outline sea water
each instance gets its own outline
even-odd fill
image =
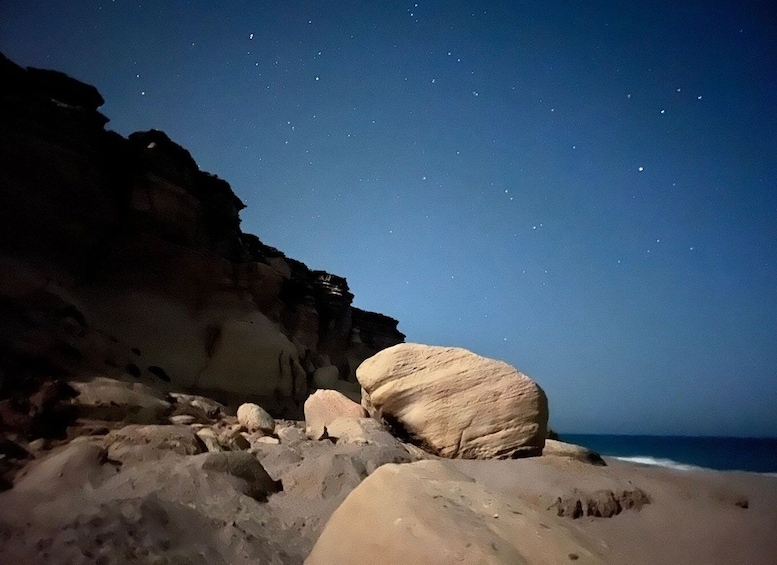
[[[606,435],[572,434],[560,434],[561,440],[587,447],[602,455],[640,464],[662,466],[671,468],[688,470],[699,468],[722,470],[736,470],[763,473],[777,474],[777,438],[698,437],[674,436]]]

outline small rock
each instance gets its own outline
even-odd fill
[[[233,427],[231,426],[221,430],[215,429],[213,430],[217,435],[218,441],[223,445],[227,445],[233,441],[235,437],[240,435],[244,430],[241,426]]]
[[[196,431],[196,435],[205,445],[209,453],[210,452],[221,452],[225,450],[219,442],[215,433],[212,429],[205,427]]]
[[[306,434],[313,439],[321,439],[324,435],[324,428],[338,418],[367,418],[367,412],[359,405],[335,390],[318,390],[307,399],[304,405],[304,410],[306,425]]]
[[[280,444],[280,440],[277,438],[270,436],[264,436],[255,440],[256,443],[260,443],[277,445]]]
[[[244,451],[250,449],[251,445],[250,441],[242,434],[236,434],[229,443],[229,447],[233,450],[240,451]]]
[[[295,426],[290,426],[288,427],[279,428],[276,433],[281,442],[292,444],[298,443],[308,439],[303,430]]]
[[[319,426],[315,427],[308,427],[306,430],[307,437],[315,441],[318,441],[331,438],[328,434],[327,428],[324,426]]]
[[[606,464],[599,454],[587,448],[573,444],[551,439],[546,439],[542,454],[544,456],[553,456],[566,457],[594,465],[602,466],[606,466]]]
[[[32,441],[27,446],[29,451],[35,453],[42,451],[46,448],[46,440],[43,438],[39,438]]]
[[[264,409],[257,405],[252,403],[245,403],[240,406],[237,411],[237,421],[249,431],[261,431],[268,434],[273,434],[276,425],[274,420]]]
[[[171,424],[178,425],[186,425],[193,424],[196,418],[194,416],[187,414],[181,414],[173,416],[168,418]]]
[[[175,409],[176,413],[189,414],[199,418],[197,419],[216,420],[224,416],[227,412],[226,406],[216,401],[202,396],[179,393],[171,393],[169,396],[175,400]]]
[[[228,425],[227,428],[228,433],[233,434],[231,435],[242,433],[249,431],[247,427],[242,424],[238,423],[233,423],[235,424]],[[261,430],[253,430],[254,432],[261,433]]]
[[[292,449],[284,445],[275,445],[256,443],[249,452],[256,457],[271,476],[277,479],[282,477],[293,468],[303,461],[302,457]]]
[[[350,418],[338,418],[329,424],[326,428],[328,437],[336,439],[338,443],[352,443],[361,445],[374,444],[390,445],[396,442],[395,438],[387,431],[383,427],[381,423],[373,419],[367,418],[354,419]]]

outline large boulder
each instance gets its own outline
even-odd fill
[[[354,565],[366,562],[376,565],[404,563],[423,563],[429,565],[459,563],[509,564],[540,563],[600,563],[601,558],[592,540],[546,512],[532,508],[518,498],[509,499],[489,491],[453,468],[451,461],[424,461],[402,465],[388,464],[379,468],[356,487],[330,518],[307,560],[305,565]]]
[[[411,344],[400,344],[384,350],[363,362],[357,370],[357,378],[365,393],[363,400],[364,406],[411,436],[435,454],[449,458],[484,459],[540,455],[547,433],[548,407],[546,394],[533,380],[506,363],[482,357],[464,349]]]

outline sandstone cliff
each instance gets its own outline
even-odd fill
[[[190,154],[158,130],[135,133],[126,138],[105,129],[108,119],[98,111],[104,100],[96,89],[58,72],[19,67],[0,54],[0,317],[0,406],[7,424],[18,417],[21,429],[30,424],[38,410],[31,399],[49,377],[95,374],[128,373],[138,379],[209,391],[224,398],[255,399],[280,415],[296,415],[313,387],[313,372],[324,366],[335,367],[339,378],[329,385],[353,396],[359,392],[353,373],[360,362],[381,349],[404,341],[395,319],[354,308],[346,279],[307,267],[241,230],[239,214],[244,205],[224,180],[200,170]]]

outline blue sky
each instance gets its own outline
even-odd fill
[[[195,2],[0,1],[0,50],[20,64],[58,69],[100,88],[111,128],[123,134],[157,127],[188,149],[202,168],[227,180],[246,203],[242,227],[295,259],[348,278],[357,306],[396,317],[409,341],[458,346],[508,361],[537,380],[549,393],[552,425],[563,432],[777,435],[777,22],[765,2],[395,2]]]

